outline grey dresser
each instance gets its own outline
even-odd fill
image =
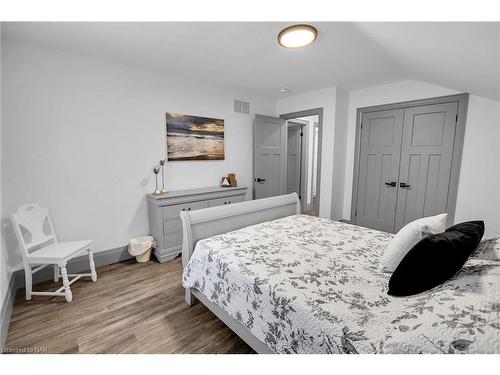
[[[157,245],[155,252],[157,259],[162,263],[172,259],[181,253],[182,239],[182,227],[180,217],[180,211],[193,210],[246,201],[247,187],[229,187],[227,188],[217,187],[173,191],[159,196],[147,195],[148,206],[149,226],[150,234],[155,238]]]

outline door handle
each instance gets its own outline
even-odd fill
[[[261,182],[265,182],[267,180],[264,178],[258,178],[257,177],[256,182],[261,183]]]
[[[410,185],[406,183],[400,183],[400,188],[406,188],[406,189],[410,188]]]
[[[385,185],[388,186],[395,187],[397,185],[395,181],[390,181],[392,182],[385,182]]]

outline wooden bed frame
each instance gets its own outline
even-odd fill
[[[180,212],[183,230],[182,261],[183,267],[186,266],[194,250],[196,243],[200,240],[242,228],[248,226],[292,215],[301,213],[300,201],[296,193],[291,194],[221,206],[197,210]],[[197,299],[210,310],[243,340],[258,353],[264,353],[269,354],[274,353],[267,345],[258,339],[245,327],[234,319],[223,309],[210,301],[200,292],[193,288],[186,288],[185,293],[185,300],[191,306]]]

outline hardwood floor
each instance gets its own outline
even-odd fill
[[[253,353],[252,349],[228,328],[200,302],[190,307],[184,301],[184,291],[180,283],[182,270],[180,257],[163,264],[157,262],[137,263],[133,260],[97,268],[98,280],[94,284],[86,277],[71,285],[74,299],[71,303],[66,303],[64,298],[34,296],[31,301],[25,301],[24,290],[19,290],[13,312],[6,344],[7,349],[38,347],[50,353]],[[52,282],[34,285],[34,290],[55,290],[59,285]]]

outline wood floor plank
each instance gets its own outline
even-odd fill
[[[180,257],[163,264],[153,261],[145,263],[137,263],[132,260],[98,268],[98,280],[95,284],[84,278],[72,285],[73,299],[72,303],[66,303],[64,298],[33,296],[32,301],[25,301],[24,290],[18,292],[12,316],[6,344],[6,348],[46,348],[48,353],[254,353],[252,349],[228,328],[202,304],[198,303],[190,307],[184,302],[184,291],[181,285],[182,266]],[[60,287],[59,283],[47,282],[34,286],[34,290],[54,290]]]

